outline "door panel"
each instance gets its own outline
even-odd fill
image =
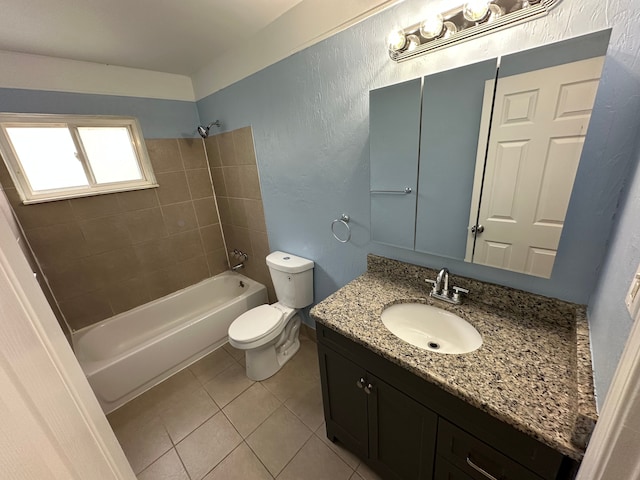
[[[485,176],[478,223],[484,225],[484,232],[476,236],[472,262],[549,278],[551,274],[586,133],[604,59],[600,57],[499,79],[496,89],[493,125],[491,131],[485,169]]]

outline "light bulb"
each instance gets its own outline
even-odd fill
[[[407,40],[409,44],[407,49],[408,51],[412,51],[416,49],[420,44],[420,39],[417,35],[411,34],[406,37],[406,41]]]
[[[449,21],[445,21],[444,24],[444,30],[443,38],[448,38],[452,36],[454,34],[458,32],[457,27],[454,23]]]
[[[504,14],[504,9],[498,5],[491,3],[489,6],[490,16],[489,21],[493,21],[500,17]]]
[[[387,42],[389,50],[396,51],[401,50],[405,46],[407,42],[407,38],[402,30],[397,30],[390,33],[387,38]]]
[[[442,14],[436,14],[438,15],[433,15],[427,18],[421,23],[420,28],[420,33],[424,38],[430,40],[439,37],[443,33],[444,25],[444,20]]]
[[[464,4],[463,9],[463,15],[466,20],[473,22],[480,22],[486,19],[488,15],[489,11],[489,0],[471,0]]]

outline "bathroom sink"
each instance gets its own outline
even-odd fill
[[[382,312],[381,319],[386,328],[399,338],[415,346],[435,352],[449,354],[460,354],[472,352],[482,346],[482,338],[476,329],[462,318],[452,313],[433,306],[416,303],[393,304]]]

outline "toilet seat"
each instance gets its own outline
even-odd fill
[[[267,336],[271,333],[278,330],[282,323],[285,316],[283,311],[271,305],[260,305],[240,315],[231,325],[228,332],[230,339],[237,343],[245,344],[254,342],[259,339]]]

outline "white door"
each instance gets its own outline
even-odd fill
[[[485,230],[476,236],[472,262],[546,278],[550,277],[598,85],[605,57],[598,57],[586,60],[543,69],[499,79],[497,85],[478,222]],[[471,210],[477,212],[477,204]]]
[[[134,480],[134,475],[53,314],[19,246],[5,215],[0,213],[0,470],[0,478],[10,480]]]

